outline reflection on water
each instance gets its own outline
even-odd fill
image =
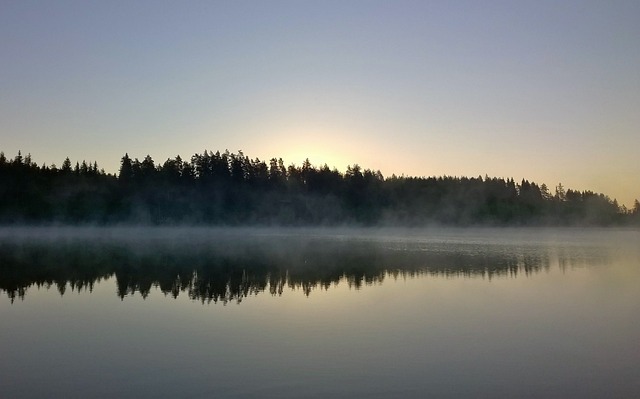
[[[46,398],[51,397],[112,398],[355,398],[631,398],[640,397],[640,354],[638,350],[640,299],[640,235],[639,231],[559,229],[461,229],[388,231],[352,230],[190,229],[0,229],[0,291],[9,296],[0,300],[0,398]],[[203,302],[231,303],[242,306],[198,306]]]
[[[138,293],[145,299],[154,288],[175,298],[184,293],[190,298],[204,302],[241,302],[243,298],[263,292],[281,296],[285,288],[300,290],[307,296],[315,289],[328,289],[333,285],[344,283],[353,288],[384,282],[385,278],[407,278],[422,276],[482,278],[516,277],[548,270],[553,262],[561,268],[607,264],[609,260],[608,248],[595,245],[576,245],[570,242],[521,239],[506,239],[504,234],[496,237],[492,230],[481,230],[470,236],[423,233],[384,235],[354,235],[318,233],[233,230],[199,230],[155,231],[116,229],[115,230],[78,232],[63,230],[56,236],[45,230],[45,234],[35,234],[29,231],[0,235],[0,290],[6,292],[12,303],[16,298],[24,298],[30,287],[56,288],[62,296],[67,291],[91,291],[96,283],[114,276],[117,283],[117,295],[122,298]]]

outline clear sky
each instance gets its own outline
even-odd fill
[[[524,178],[554,187],[560,181],[567,188],[603,192],[629,206],[640,193],[640,1],[328,1],[46,1],[0,0],[0,149],[12,158],[19,149],[41,163],[60,165],[67,155],[74,161],[95,161],[108,172],[117,172],[122,154],[142,158],[149,153],[158,164],[179,154],[185,159],[206,149],[238,151],[265,160],[275,156],[299,165],[308,157],[313,165],[328,164],[344,171],[349,163],[381,170],[383,174],[481,176]]]

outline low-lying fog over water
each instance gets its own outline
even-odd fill
[[[6,228],[0,230],[0,396],[10,398],[72,397],[311,398],[342,397],[630,398],[640,396],[640,231],[616,229],[329,229],[295,229],[123,228]]]

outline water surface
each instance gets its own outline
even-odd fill
[[[283,229],[144,229],[140,228],[84,229],[0,229],[0,344],[0,392],[8,397],[417,397],[637,397],[640,393],[640,248],[640,232],[632,230],[592,229],[443,229],[435,230]]]

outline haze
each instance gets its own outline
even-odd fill
[[[328,164],[342,170],[353,163],[390,174],[489,176],[524,178],[554,187],[560,181],[565,187],[602,192],[630,207],[640,195],[640,164],[636,158],[640,142],[640,4],[636,1],[495,2],[351,1],[105,2],[67,1],[48,2],[6,1],[0,4],[0,149],[12,157],[20,150],[31,153],[35,161],[60,165],[65,158],[94,160],[108,172],[116,172],[123,153],[142,158],[149,153],[158,163],[179,154],[185,158],[205,149],[243,151],[250,157],[283,157],[286,163],[300,164],[307,156],[314,165]]]

